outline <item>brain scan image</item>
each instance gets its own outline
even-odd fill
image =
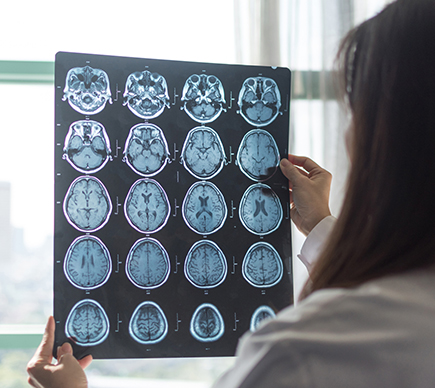
[[[110,142],[105,129],[101,123],[91,120],[80,120],[71,124],[65,140],[63,152],[64,152],[63,158],[69,162],[73,168],[82,173],[94,173],[102,169],[110,158],[111,151],[110,146]]]
[[[183,201],[182,208],[182,215],[188,227],[195,232],[201,235],[208,235],[214,233],[222,227],[227,217],[227,208],[224,197],[218,188],[213,183],[202,181],[193,184],[189,189]]]
[[[157,240],[150,238],[144,238],[139,240],[133,245],[128,254],[126,262],[126,273],[129,280],[139,288],[148,289],[156,288],[165,283],[169,276],[170,270],[170,260],[167,252],[161,244]]]
[[[237,163],[241,171],[250,179],[256,181],[264,181],[270,178],[277,170],[280,160],[279,150],[274,139],[270,133],[261,129],[255,129],[248,132],[243,138],[238,150],[237,157]]]
[[[102,306],[96,301],[90,299],[86,299],[77,303],[71,310],[67,318],[65,326],[65,332],[66,336],[74,341],[77,345],[84,346],[94,346],[103,342],[108,337],[110,326],[108,317]]]
[[[93,236],[87,235],[79,237],[73,241],[66,254],[64,264],[64,272],[67,278],[75,287],[86,290],[90,290],[102,286],[108,279],[112,270],[112,263],[110,254],[107,248],[99,238]]]
[[[225,330],[224,321],[218,309],[213,305],[208,303],[204,303],[197,308],[194,313],[191,320],[190,327],[190,331],[193,337],[197,340],[201,342],[212,342],[217,340],[223,335]]]
[[[167,83],[165,79],[162,75],[145,70],[141,72],[135,72],[129,75],[126,82],[124,95],[123,96],[124,100],[123,105],[127,105],[131,112],[137,116],[146,120],[154,118],[160,115],[163,111],[165,107],[169,107],[169,97]]]
[[[66,194],[63,205],[63,210],[68,222],[76,229],[83,232],[93,232],[102,228],[108,222],[112,209],[112,203],[110,199],[109,194],[101,181],[94,177],[90,176],[82,176],[74,180],[70,186]]]
[[[107,73],[104,71],[99,69],[95,69],[89,66],[79,67],[70,69],[67,74],[64,91],[63,101],[67,100],[72,108],[81,114],[88,115],[96,114],[103,110],[107,102],[112,103],[109,79]]]
[[[156,303],[149,301],[145,301],[136,308],[130,320],[129,327],[129,332],[132,338],[139,343],[148,345],[157,343],[163,340],[167,334],[168,330],[168,323],[165,315],[163,311]]]
[[[130,189],[124,204],[124,210],[127,220],[131,226],[140,232],[148,234],[157,232],[165,226],[168,220],[170,212],[170,204],[166,193],[160,184],[155,180],[147,178],[143,178],[135,182]]]
[[[184,268],[184,272],[186,277],[195,287],[203,289],[216,287],[222,283],[225,279],[228,271],[226,259],[223,253],[216,243],[208,240],[203,240],[195,243],[190,249],[186,257]]]
[[[197,179],[210,179],[216,176],[223,168],[225,160],[225,153],[223,145],[218,134],[211,128],[203,126],[191,129],[186,137],[181,154],[181,161],[186,169]]]
[[[274,232],[279,226],[282,220],[283,214],[282,206],[278,197],[274,191],[268,186],[261,183],[257,183],[248,188],[243,195],[239,207],[239,216],[242,223],[247,230],[254,234],[262,236]]]
[[[251,246],[245,255],[242,265],[242,274],[246,281],[253,286],[259,288],[266,288],[274,286],[282,279],[283,273],[283,266],[282,261],[278,253],[273,246],[265,242],[258,242]]]
[[[276,83],[272,78],[260,77],[250,77],[245,80],[239,94],[238,103],[242,117],[250,124],[257,127],[260,127],[268,125],[273,122],[278,115],[281,104],[281,99],[280,92]]]
[[[139,124],[132,127],[126,141],[124,152],[125,156],[123,160],[138,174],[142,176],[149,177],[156,175],[164,168],[169,160],[169,149],[163,131],[156,125],[149,123]]]
[[[184,111],[194,120],[203,124],[211,122],[218,118],[224,108],[223,105],[225,102],[223,86],[221,82],[216,76],[212,75],[200,74],[202,75],[193,74],[187,79],[183,88],[181,101],[184,101]]]
[[[250,330],[253,332],[257,330],[261,323],[262,324],[263,324],[267,321],[275,317],[276,315],[273,309],[267,305],[263,305],[263,306],[258,307],[253,314],[251,318],[250,326]]]

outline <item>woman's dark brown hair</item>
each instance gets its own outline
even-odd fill
[[[386,7],[383,11],[350,32],[343,41],[337,58],[341,65],[346,97],[349,102],[353,117],[351,153],[351,165],[346,196],[341,213],[330,239],[313,271],[301,297],[304,297],[316,290],[334,287],[353,287],[366,281],[387,275],[435,265],[435,0],[399,0]]]

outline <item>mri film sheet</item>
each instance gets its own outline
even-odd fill
[[[280,311],[293,303],[293,289],[288,184],[279,167],[279,160],[288,155],[290,92],[290,70],[282,68],[187,62],[60,52],[55,58],[55,169],[54,314],[56,322],[55,348],[66,341],[70,342],[78,359],[90,353],[95,359],[234,356],[238,340],[246,332],[256,330]]]

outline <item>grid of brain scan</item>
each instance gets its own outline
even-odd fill
[[[54,315],[56,323],[55,349],[65,341],[70,342],[77,358],[90,354],[97,359],[124,358],[197,357],[233,356],[239,339],[246,333],[259,330],[281,310],[293,303],[292,265],[288,182],[279,169],[279,161],[289,153],[290,70],[283,68],[190,62],[59,52],[55,64],[55,134]]]

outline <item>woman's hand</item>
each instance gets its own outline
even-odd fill
[[[58,364],[52,364],[52,351],[54,343],[55,326],[54,317],[49,317],[41,343],[27,366],[27,371],[29,375],[28,381],[30,385],[36,388],[88,388],[87,380],[83,369],[87,367],[92,361],[92,356],[88,356],[78,361],[73,355],[72,347],[69,343],[65,343],[57,349],[57,356]]]
[[[290,201],[290,216],[297,228],[306,236],[310,233],[313,228],[324,218],[331,215],[329,208],[329,197],[332,175],[327,171],[322,168],[309,158],[296,156],[288,154],[288,159],[282,159],[280,165],[282,172],[289,179]]]

